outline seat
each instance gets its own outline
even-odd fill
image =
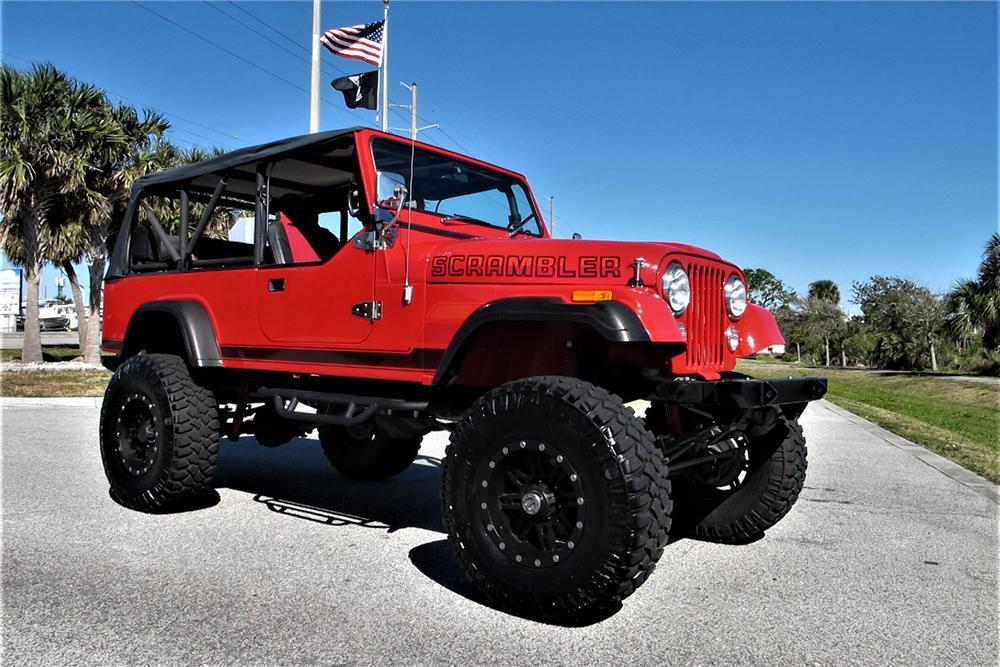
[[[334,234],[319,225],[316,213],[292,212],[291,216],[284,213],[279,214],[279,221],[286,233],[291,251],[291,261],[295,263],[324,262],[334,255],[343,245]]]
[[[267,227],[267,236],[274,264],[288,264],[292,263],[292,253],[285,227],[278,221],[270,221]]]

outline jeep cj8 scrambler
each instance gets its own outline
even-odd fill
[[[167,512],[211,492],[221,437],[252,433],[262,446],[277,446],[317,428],[322,451],[339,474],[352,479],[381,480],[402,472],[414,461],[423,435],[438,428],[451,431],[441,488],[444,522],[459,563],[493,604],[534,618],[564,619],[614,608],[649,576],[672,530],[719,542],[753,540],[787,514],[803,486],[807,451],[797,419],[807,404],[826,393],[825,379],[756,380],[734,372],[735,360],[784,341],[770,312],[749,303],[743,272],[713,253],[678,243],[552,239],[524,176],[477,160],[372,129],[357,128],[298,137],[244,149],[138,180],[116,241],[106,280],[103,348],[113,371],[101,412],[100,444],[112,499],[138,511]],[[623,403],[641,399],[652,404],[642,419]]]

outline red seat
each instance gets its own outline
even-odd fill
[[[279,213],[279,221],[286,233],[291,251],[291,259],[292,263],[318,262],[320,258],[310,242],[306,238],[291,219],[285,213]]]

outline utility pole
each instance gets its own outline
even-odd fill
[[[549,232],[553,239],[555,235],[554,230],[555,226],[554,209],[554,196],[549,196]]]
[[[318,133],[320,126],[320,64],[321,60],[320,43],[321,17],[321,0],[313,0],[312,46],[311,75],[310,114],[310,133]]]
[[[400,81],[400,85],[410,91],[411,97],[411,103],[408,105],[393,104],[388,106],[408,109],[410,113],[410,125],[408,130],[411,140],[416,140],[417,134],[421,131],[438,127],[438,123],[421,127],[417,127],[417,110],[418,88],[415,82],[408,85]],[[405,131],[401,128],[392,128],[396,131]]]

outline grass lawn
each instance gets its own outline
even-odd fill
[[[11,371],[0,374],[0,396],[13,397],[56,397],[103,396],[109,378],[112,374],[104,369],[96,370],[32,371]]]
[[[49,397],[102,396],[111,373],[103,369],[88,370],[18,371],[6,371],[0,374],[0,396],[15,397]],[[43,358],[49,362],[70,361],[80,356],[79,346],[43,346]],[[20,361],[21,349],[0,349],[0,361],[7,362]]]
[[[737,368],[742,372],[758,377],[825,376],[830,380],[827,400],[927,448],[995,482],[1000,482],[1000,385],[979,383],[938,377],[903,375],[881,375],[867,371],[817,367],[804,367],[776,361],[742,360]]]

